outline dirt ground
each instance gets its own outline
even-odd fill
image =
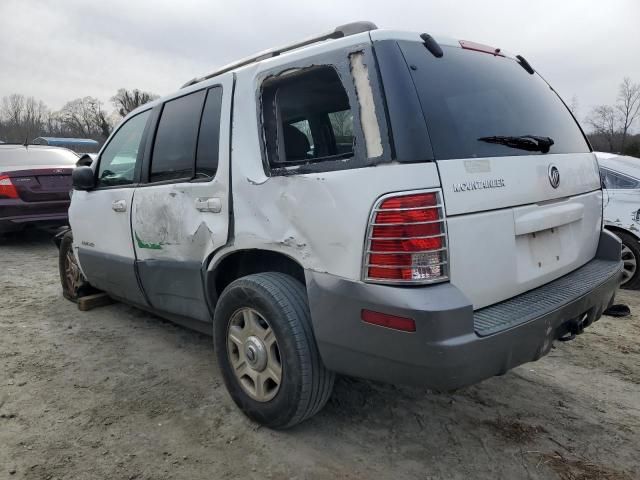
[[[251,423],[232,405],[217,368],[210,339],[120,303],[84,312],[62,298],[59,286],[56,249],[45,235],[32,234],[0,242],[0,479],[201,479],[261,478],[330,479],[472,479],[640,479],[640,294],[620,293],[618,299],[630,305],[636,316],[620,319],[605,317],[573,342],[558,344],[548,357],[454,394],[436,394],[427,390],[340,378],[328,406],[316,417],[288,432],[274,432]]]

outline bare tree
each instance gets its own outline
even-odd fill
[[[25,99],[23,95],[17,94],[13,94],[3,98],[1,112],[4,117],[10,125],[16,126],[20,124],[24,113],[24,109]]]
[[[352,114],[350,110],[341,111],[330,113],[330,120],[332,124],[334,130],[334,134],[339,137],[352,136],[353,134],[353,119]]]
[[[140,106],[145,104],[158,98],[158,95],[152,94],[154,93],[145,92],[135,89],[130,91],[126,89],[122,88],[111,98],[111,101],[117,109],[119,114],[123,117]]]
[[[618,130],[618,125],[616,112],[615,108],[609,105],[600,105],[593,108],[590,114],[586,119],[586,123],[592,127],[594,133],[602,136],[606,140],[609,147],[609,151],[613,152],[615,137]]]
[[[18,94],[13,94],[2,98],[0,109],[0,120],[2,120],[2,135],[5,140],[12,141],[27,141],[31,140],[39,135],[43,129],[48,110],[46,106],[43,102],[32,97],[28,97]]]
[[[631,79],[626,77],[620,85],[618,97],[618,103],[615,107],[619,116],[622,138],[621,152],[624,153],[625,145],[628,131],[640,114],[640,84],[632,83]]]
[[[37,137],[43,128],[45,119],[48,113],[48,110],[45,104],[41,101],[37,100],[33,97],[29,97],[25,99],[24,110],[24,115],[22,121],[22,127],[25,133],[25,138],[30,139]]]
[[[67,102],[58,114],[58,119],[67,135],[77,136],[85,138],[92,138],[105,140],[108,136],[112,128],[107,116],[102,107],[102,103],[94,97],[87,96]]]

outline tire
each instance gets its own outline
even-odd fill
[[[81,297],[91,293],[92,289],[82,274],[73,253],[73,239],[72,232],[68,231],[62,238],[59,248],[59,272],[63,296],[70,301],[75,302]]]
[[[625,232],[616,231],[615,233],[622,241],[622,259],[624,263],[623,281],[621,285],[622,289],[636,290],[640,289],[640,244],[636,238]]]
[[[311,417],[321,410],[329,398],[333,388],[335,374],[324,367],[315,341],[305,289],[300,282],[286,274],[270,272],[251,275],[235,280],[223,292],[216,306],[214,318],[214,342],[217,358],[225,384],[233,400],[246,416],[262,425],[275,429],[287,429]]]

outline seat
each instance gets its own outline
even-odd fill
[[[286,161],[296,161],[308,159],[308,153],[310,149],[310,144],[306,135],[295,127],[289,124],[284,124],[283,132],[286,157]]]

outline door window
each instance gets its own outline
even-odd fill
[[[202,90],[167,102],[164,105],[157,129],[152,158],[150,176],[150,181],[153,182],[180,179],[191,179],[193,175],[200,119],[205,98],[206,90]]]
[[[133,184],[135,180],[137,168],[142,158],[141,146],[145,128],[152,110],[148,110],[131,118],[119,128],[100,156],[98,170],[97,186],[102,187]]]

